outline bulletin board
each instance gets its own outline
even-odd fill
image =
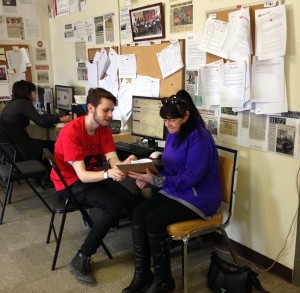
[[[226,9],[219,10],[215,10],[206,12],[207,18],[211,15],[213,15],[215,19],[226,22],[228,22],[228,16],[231,12],[239,10],[241,7],[246,8],[250,7],[249,8],[250,19],[251,31],[252,44],[253,52],[255,51],[255,10],[261,9],[265,9],[264,5],[265,1],[260,4],[250,5],[238,5],[238,6]],[[207,60],[206,63],[210,63],[219,60],[221,57],[213,55],[214,54],[207,53],[206,58],[207,56]],[[279,2],[278,0],[275,5],[279,5],[280,0]]]
[[[101,50],[103,48],[89,48],[88,51],[88,60],[93,60],[96,53],[96,52]],[[118,50],[119,51],[117,46],[114,46],[110,48],[114,49],[118,54]],[[109,51],[110,47],[106,47],[104,48],[107,52],[108,55]]]
[[[0,45],[0,49],[1,47],[2,49],[3,47],[5,56],[6,56],[6,51],[14,50],[13,49],[14,47],[25,48],[28,50],[29,49],[28,45]],[[25,74],[26,80],[32,82],[32,78],[31,67],[27,67],[26,70]],[[9,69],[7,60],[5,61],[1,61],[0,59],[0,65],[4,65]]]
[[[171,95],[184,88],[184,68],[183,68],[170,76],[164,79],[163,79],[156,54],[165,48],[170,45],[170,42],[163,42],[159,44],[153,44],[150,46],[131,46],[121,47],[121,54],[135,54],[136,58],[137,66],[137,75],[148,76],[152,78],[156,78],[160,79],[160,97],[167,97]],[[184,40],[179,40],[180,47],[183,61],[183,63],[185,59],[184,44]]]

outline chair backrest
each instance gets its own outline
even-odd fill
[[[223,194],[223,202],[228,204],[228,215],[227,219],[224,224],[224,226],[228,224],[232,216],[234,201],[236,182],[237,178],[238,164],[238,151],[234,149],[229,148],[217,145],[217,148],[219,153],[219,157],[218,161],[219,165],[219,174],[221,182]]]
[[[71,189],[65,180],[60,170],[55,162],[55,160],[54,156],[49,149],[45,148],[43,149],[43,153],[45,157],[49,162],[51,166],[54,170],[65,187],[68,193],[67,204],[68,205],[70,201],[71,201],[76,204],[76,205],[81,212],[85,220],[89,225],[90,227],[93,225],[93,221],[92,220],[86,211],[78,201]]]
[[[7,152],[7,154],[11,156],[13,152],[14,156],[14,159],[12,160],[16,161],[20,161],[24,160],[25,157],[22,151],[17,146],[13,141],[5,127],[1,124],[0,125],[0,144],[6,144],[6,146],[5,148]],[[8,147],[9,144],[9,149]]]

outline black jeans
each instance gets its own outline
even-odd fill
[[[166,226],[172,223],[199,218],[199,215],[194,212],[179,202],[175,200],[169,198],[163,195],[156,190],[153,189],[152,196],[146,200],[136,207],[133,213],[132,220],[132,224],[145,227],[146,233],[151,234],[162,234],[166,232]]]
[[[96,252],[106,234],[111,227],[120,216],[124,207],[129,212],[134,209],[139,202],[136,195],[132,194],[128,189],[111,179],[110,179],[95,183],[83,183],[79,181],[71,185],[71,189],[80,203],[81,203],[86,207],[99,209],[99,213],[95,213],[93,220],[94,224],[91,228],[85,240],[80,249],[85,255],[90,256]],[[59,196],[65,197],[65,192],[61,191]]]

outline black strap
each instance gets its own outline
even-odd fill
[[[270,293],[264,289],[261,284],[258,278],[257,279],[257,274],[255,272],[251,271],[251,278],[253,287],[258,291],[264,293]]]

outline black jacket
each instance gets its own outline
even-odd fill
[[[1,113],[0,118],[0,122],[5,128],[9,134],[12,140],[18,147],[25,159],[34,159],[38,158],[43,146],[43,141],[39,139],[35,139],[30,137],[26,129],[30,123],[30,119],[36,124],[41,127],[45,128],[49,128],[60,122],[59,116],[51,114],[39,114],[35,108],[30,100],[22,99],[13,99],[6,104]]]

